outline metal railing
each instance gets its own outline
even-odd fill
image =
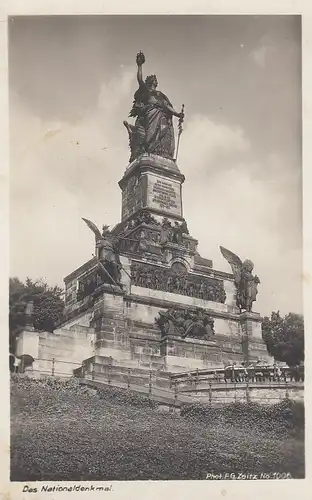
[[[304,382],[304,368],[303,366],[297,369],[286,367],[276,368],[276,366],[267,366],[237,367],[235,365],[224,368],[197,369],[192,371],[182,372],[171,374],[172,379],[177,381],[179,383],[185,383],[197,385],[201,382],[213,382],[219,384],[250,382],[255,383],[262,383],[283,382]]]
[[[111,363],[103,364],[95,362],[94,358],[90,358],[86,365],[73,372],[76,376],[87,381],[128,389],[159,397],[164,396],[174,401],[174,405],[180,405],[180,403],[190,403],[196,401],[205,400],[205,403],[214,404],[221,404],[232,401],[256,401],[260,402],[267,401],[279,401],[285,398],[289,398],[291,389],[299,389],[299,399],[302,399],[303,392],[301,392],[303,385],[286,381],[264,384],[262,381],[253,383],[248,381],[242,382],[236,382],[214,383],[210,380],[202,380],[202,386],[199,379],[194,385],[190,386],[179,380],[179,374],[174,375],[163,372],[159,374],[151,370],[125,368]],[[266,392],[263,397],[260,392],[252,390],[255,389],[275,389],[278,391]]]
[[[290,389],[295,388],[302,388],[303,384],[294,382],[288,378],[281,380],[271,380],[264,381],[261,377],[255,380],[243,378],[240,373],[239,381],[237,373],[244,371],[240,367],[231,371],[231,377],[227,380],[228,369],[208,369],[172,374],[139,368],[131,368],[117,364],[113,364],[113,359],[106,364],[95,362],[95,356],[81,363],[53,358],[36,358],[34,362],[43,362],[49,365],[40,367],[40,374],[55,376],[75,376],[80,379],[81,383],[97,383],[138,392],[158,401],[164,404],[168,404],[177,407],[183,404],[190,404],[196,401],[202,401],[206,403],[216,405],[236,401],[279,401],[290,396]],[[252,389],[278,389],[277,393],[272,392],[271,397],[267,392],[264,398],[255,393],[251,394]],[[60,371],[60,365],[71,367],[66,371]],[[223,376],[214,379],[216,373]]]
[[[16,365],[15,373],[24,373],[30,370],[27,369],[32,369],[33,364],[36,362],[47,362],[51,365],[49,367],[43,368],[41,365],[40,369],[40,373],[48,375],[55,376],[57,371],[57,375],[67,375],[72,376],[74,367],[72,370],[62,372],[57,368],[57,364],[71,365],[73,367],[75,366],[80,367],[81,363],[70,361],[62,360],[52,357],[54,358],[33,358],[33,363],[24,365],[23,358],[17,367]]]

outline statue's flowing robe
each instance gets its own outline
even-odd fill
[[[134,104],[129,116],[137,117],[133,132],[137,137],[132,141],[137,151],[132,151],[136,157],[143,152],[154,154],[168,158],[174,158],[175,145],[173,125],[171,113],[166,108],[166,104],[172,107],[170,101],[162,92],[149,90],[146,84],[142,83],[134,96]]]
[[[254,278],[250,272],[242,270],[241,277],[241,285],[240,296],[242,307],[248,309],[246,310],[251,310],[252,304],[256,299],[257,291],[257,285]]]

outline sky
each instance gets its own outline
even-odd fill
[[[160,90],[165,93],[178,111],[185,103],[185,119],[178,159],[179,168],[186,178],[183,188],[183,209],[191,235],[198,239],[201,256],[212,259],[216,269],[231,271],[219,250],[220,244],[253,263],[261,282],[255,310],[266,316],[273,311],[302,313],[302,273],[301,40],[300,18],[295,16],[66,16],[34,17],[12,17],[9,23],[10,182],[10,276],[44,278],[51,284],[62,284],[63,278],[90,258],[94,249],[93,235],[81,220],[84,216],[100,226],[105,223],[113,226],[121,220],[121,192],[118,184],[128,164],[129,153],[127,132],[122,123],[127,118],[137,86],[135,57],[142,49],[146,58],[142,74],[157,74]]]

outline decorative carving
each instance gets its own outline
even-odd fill
[[[189,337],[197,338],[207,340],[214,336],[214,320],[207,313],[204,309],[197,308],[195,309],[169,309],[165,311],[160,311],[158,317],[154,319],[156,324],[160,329],[164,337],[169,334],[181,336],[182,338]]]
[[[179,275],[185,275],[187,274],[187,270],[186,266],[182,263],[178,261],[176,262],[174,262],[171,267],[172,272]]]
[[[138,253],[145,251],[159,255],[161,252],[159,245],[163,245],[167,243],[171,243],[180,246],[179,253],[183,248],[194,252],[197,244],[196,240],[183,238],[186,234],[187,228],[185,220],[180,225],[176,222],[174,228],[168,219],[164,218],[161,225],[148,211],[143,210],[134,218],[129,220],[121,232],[117,235],[119,251]]]
[[[223,281],[212,278],[193,275],[189,274],[183,275],[178,274],[171,269],[158,267],[143,263],[132,263],[131,270],[131,283],[137,286],[164,291],[182,295],[190,296],[221,303],[225,303],[226,295],[224,289]]]
[[[167,218],[163,218],[160,236],[160,243],[165,244],[169,242],[179,245],[179,246],[190,247],[190,242],[182,239],[184,234],[188,235],[189,233],[185,219],[180,225],[177,221],[172,227],[171,223]]]
[[[231,266],[237,291],[237,306],[242,310],[251,311],[253,302],[256,301],[256,297],[258,292],[257,288],[260,281],[257,275],[253,276],[252,272],[255,265],[249,259],[242,262],[240,258],[235,254],[221,246],[220,249],[223,256],[229,263]]]
[[[175,223],[172,229],[172,243],[177,243],[175,244],[181,245],[183,241],[183,230],[182,223],[180,226],[178,222],[175,222]]]
[[[142,225],[133,231],[127,236],[128,233],[124,233],[124,237],[119,240],[119,246],[120,252],[138,253],[147,252],[154,254],[161,255],[161,248],[159,245],[159,230],[157,230],[156,226],[152,227],[142,226]]]
[[[160,235],[160,244],[164,244],[172,240],[172,228],[171,223],[167,218],[163,218],[162,223]]]
[[[158,84],[156,75],[149,75],[144,82],[142,72],[142,66],[145,61],[145,55],[141,52],[137,54],[136,62],[137,64],[137,78],[139,87],[134,96],[133,106],[128,116],[136,118],[135,125],[131,125],[126,121],[123,122],[129,134],[129,142],[131,153],[130,162],[141,155],[145,153],[155,154],[170,159],[174,159],[175,143],[172,116],[179,117],[182,125],[184,112],[178,113],[173,107],[166,95],[156,89]]]
[[[160,226],[159,225],[161,224],[150,214],[150,212],[142,210],[136,216],[136,217],[127,222],[126,226],[125,227],[125,231],[128,231],[133,229],[139,225],[143,224]]]
[[[92,230],[95,235],[95,250],[98,261],[98,272],[103,276],[104,280],[108,277],[111,282],[120,286],[121,275],[120,271],[121,269],[121,265],[119,257],[118,240],[111,232],[108,225],[103,225],[102,234],[94,223],[88,219],[82,218],[88,227]]]

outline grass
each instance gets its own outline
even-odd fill
[[[237,421],[235,425],[224,420],[209,422],[209,419],[184,417],[174,413],[162,413],[159,408],[149,407],[148,401],[114,389],[96,393],[85,392],[73,382],[65,384],[52,381],[42,382],[16,377],[11,382],[11,481],[105,480],[146,480],[205,479],[207,473],[243,472],[252,474],[279,472],[291,473],[294,478],[304,478],[304,446],[303,431],[292,431],[279,428],[266,430],[255,425],[250,425],[247,432],[246,425]]]

